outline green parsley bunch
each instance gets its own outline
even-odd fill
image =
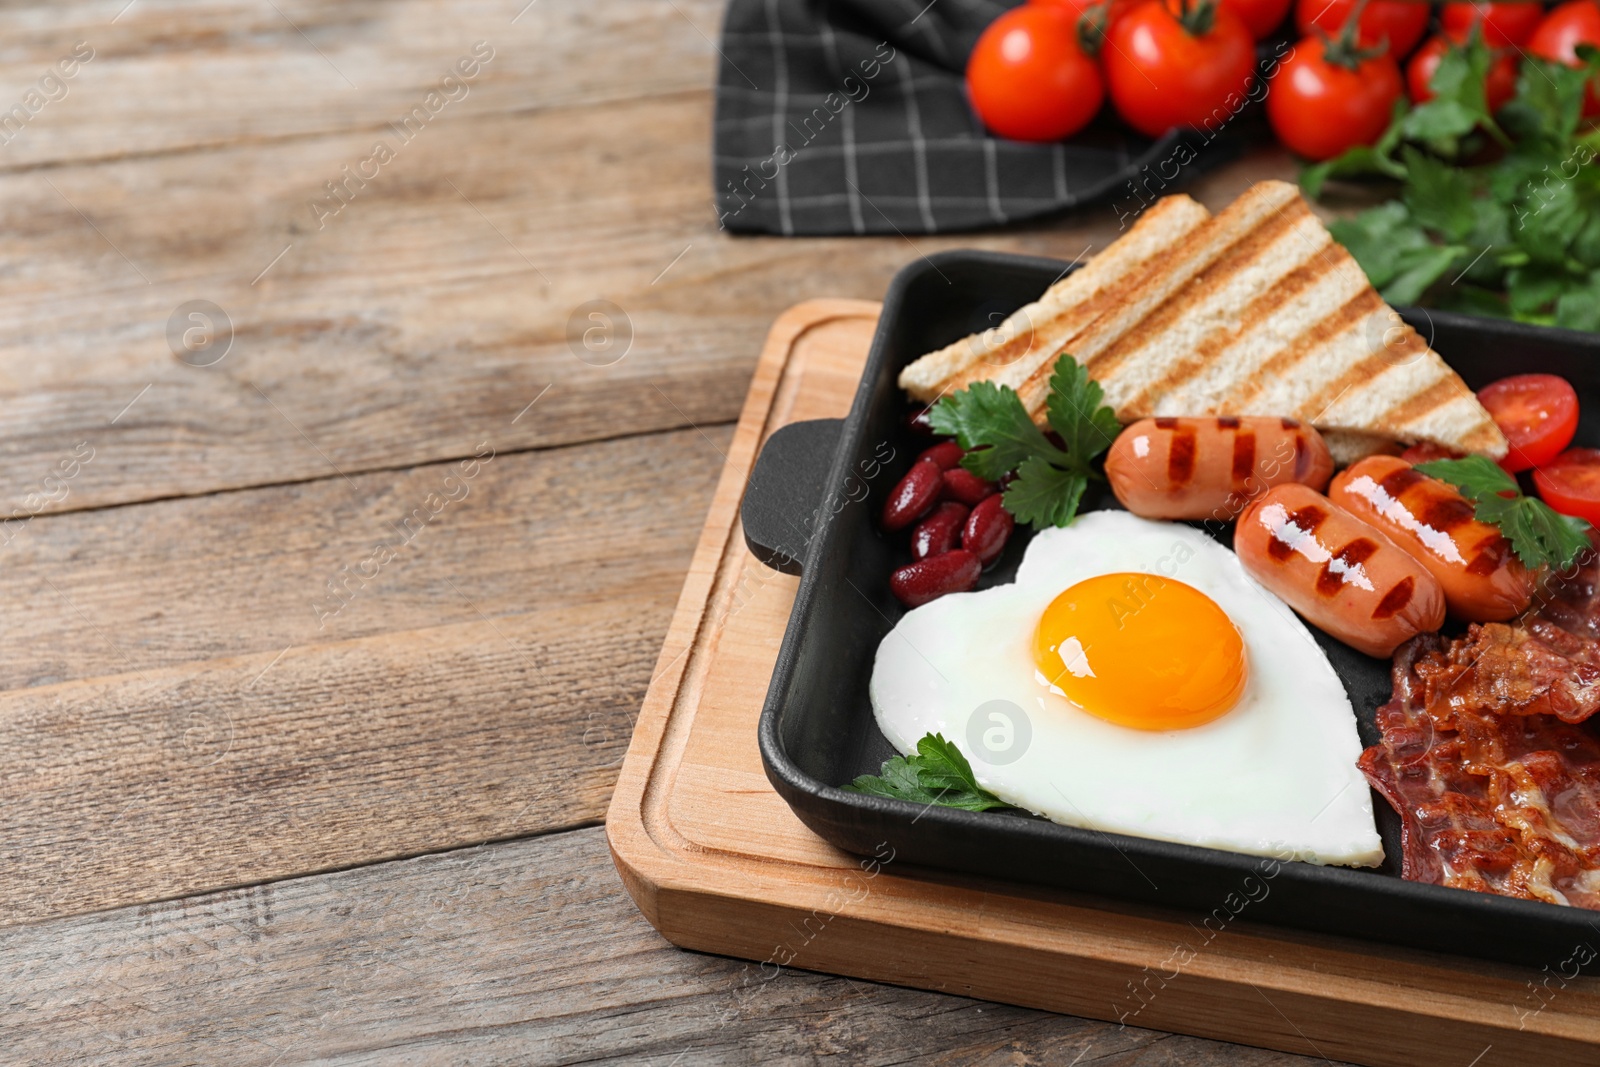
[[[1580,45],[1581,66],[1572,68],[1535,57],[1524,57],[1515,97],[1493,116],[1486,105],[1485,80],[1494,56],[1478,37],[1445,53],[1430,85],[1434,99],[1412,108],[1402,97],[1389,128],[1376,145],[1359,147],[1304,171],[1300,182],[1309,196],[1319,197],[1328,179],[1373,174],[1399,182],[1399,197],[1329,226],[1390,304],[1417,304],[1576,329],[1600,330],[1600,168],[1591,165],[1600,151],[1600,134],[1581,118],[1586,85],[1600,73],[1600,50]]]

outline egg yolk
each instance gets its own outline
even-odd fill
[[[1034,659],[1042,678],[1085,711],[1119,725],[1146,730],[1168,730],[1194,727],[1213,720],[1230,710],[1242,695],[1248,675],[1243,639],[1231,620],[1213,600],[1187,584],[1151,574],[1111,573],[1080,581],[1055,598],[1042,614],[1034,636]]]

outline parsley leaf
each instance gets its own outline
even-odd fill
[[[1425,228],[1437,231],[1452,241],[1464,240],[1472,231],[1476,220],[1473,189],[1466,172],[1408,146],[1403,153],[1409,177],[1402,199],[1416,223]]]
[[[1064,463],[1066,456],[1051,444],[1029,416],[1018,395],[1013,389],[986,381],[975,381],[966,389],[941,398],[930,411],[931,425],[936,433],[953,436],[967,453],[962,462],[963,466],[987,480],[994,481],[1015,469],[1029,456],[1045,455]]]
[[[1056,467],[1042,457],[1034,456],[1024,460],[1018,470],[1018,477],[1003,491],[1002,504],[1018,522],[1031,524],[1037,529],[1069,525],[1075,515],[1088,481],[1085,475]]]
[[[1336,220],[1329,225],[1330,232],[1355,258],[1372,283],[1391,304],[1413,304],[1467,252],[1465,245],[1435,245],[1404,203],[1393,200],[1348,219]]]
[[[1548,565],[1560,571],[1570,566],[1579,553],[1590,547],[1588,523],[1556,512],[1538,499],[1523,495],[1515,478],[1491,460],[1481,455],[1455,460],[1439,460],[1417,465],[1416,471],[1452,484],[1475,504],[1475,513],[1478,520],[1497,526],[1510,541],[1515,554],[1530,570]]]
[[[992,482],[1015,470],[1017,475],[1002,495],[1003,506],[1019,521],[1039,528],[1068,525],[1075,516],[1089,479],[1101,477],[1092,470],[1091,461],[1114,441],[1121,428],[1112,409],[1103,403],[1103,390],[1069,354],[1060,354],[1053,372],[1046,407],[1047,422],[1063,444],[1058,448],[1033,421],[1015,390],[983,380],[938,401],[929,415],[935,432],[954,436],[967,452],[961,465]]]
[[[1402,94],[1395,104],[1389,128],[1376,144],[1371,146],[1360,145],[1333,159],[1308,166],[1301,172],[1300,183],[1306,195],[1314,199],[1319,198],[1323,187],[1330,178],[1372,174],[1379,174],[1396,179],[1402,179],[1407,175],[1404,166],[1393,158],[1393,152],[1400,142],[1404,131],[1402,121],[1411,109],[1408,99]]]
[[[978,784],[968,761],[955,745],[936,733],[931,733],[918,740],[916,754],[910,757],[896,756],[882,764],[880,776],[862,775],[843,788],[850,791],[910,801],[914,803],[952,807],[970,811],[1013,808]]]
[[[1600,49],[1580,45],[1577,66],[1525,56],[1514,99],[1493,113],[1487,106],[1486,81],[1495,57],[1478,33],[1463,44],[1447,47],[1430,82],[1433,99],[1412,108],[1399,103],[1388,128],[1376,143],[1302,169],[1301,183],[1308,195],[1319,197],[1329,179],[1371,174],[1398,182],[1395,199],[1329,225],[1386,300],[1394,304],[1422,303],[1539,324],[1591,326],[1600,316],[1592,309],[1600,263],[1600,167],[1592,165],[1600,152],[1600,132],[1581,117],[1588,88],[1600,73]]]
[[[1103,404],[1104,394],[1101,385],[1090,378],[1087,370],[1068,354],[1061,354],[1051,378],[1051,389],[1046,408],[1049,423],[1064,443],[1066,452],[1071,461],[1086,469],[1090,458],[1109,448],[1122,428],[1112,409]]]

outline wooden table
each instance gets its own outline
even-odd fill
[[[1290,1064],[1299,1058],[811,974],[789,973],[748,997],[752,965],[673,950],[635,912],[614,873],[599,824],[767,325],[786,305],[818,295],[878,298],[895,269],[918,254],[969,245],[1073,257],[1116,236],[1109,208],[982,236],[838,240],[734,239],[718,231],[710,203],[709,126],[719,5],[712,0],[372,0],[368,2],[81,0],[0,10],[0,446],[8,473],[0,483],[0,634],[0,1058],[7,1063],[358,1063],[871,1061]],[[1257,177],[1293,173],[1283,157],[1268,152],[1203,179],[1196,194],[1216,208]]]

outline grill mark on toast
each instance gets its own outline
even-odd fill
[[[1262,390],[1262,383],[1287,374],[1328,340],[1343,333],[1384,304],[1377,292],[1369,287],[1336,309],[1303,329],[1282,351],[1267,360],[1254,371],[1248,384],[1241,394],[1229,401],[1229,407],[1245,411]],[[1310,419],[1321,413],[1321,408],[1306,404],[1301,411],[1310,410]]]
[[[941,393],[966,387],[975,381],[996,379],[1002,371],[1021,361],[1041,358],[1047,361],[1091,325],[1107,309],[1119,303],[1128,287],[1142,278],[1161,255],[1159,249],[1125,256],[1114,250],[1117,243],[1176,226],[1183,228],[1179,239],[1187,239],[1212,219],[1208,211],[1184,194],[1165,197],[1145,211],[1130,231],[1069,278],[1089,278],[1090,293],[1058,308],[1048,318],[1031,323],[1027,347],[1022,351],[1021,337],[1009,339],[1004,345],[969,359],[937,384]],[[1048,303],[1055,285],[1033,303]]]
[[[1154,406],[1154,393],[1169,392],[1186,384],[1216,362],[1223,352],[1240,338],[1248,335],[1279,313],[1281,309],[1337,268],[1322,253],[1327,246],[1317,248],[1312,259],[1294,268],[1246,305],[1237,329],[1218,329],[1203,338],[1191,355],[1174,362],[1162,378],[1143,389],[1128,405],[1134,411],[1146,411]]]
[[[1124,303],[1138,304],[1146,289],[1165,286],[1174,276],[1189,271],[1188,261],[1204,261],[1169,293],[1162,303],[1179,295],[1247,233],[1259,228],[1267,222],[1267,213],[1282,214],[1296,203],[1305,204],[1296,188],[1285,183],[1268,181],[1251,187],[1220,214],[1189,231],[1177,245],[1181,251],[1174,257],[1154,257],[1155,261],[1123,290]],[[1048,380],[1054,368],[1048,358],[1017,391],[1037,424],[1045,425],[1043,407],[1048,391]],[[1100,364],[1108,349],[1116,345],[1121,338],[1113,333],[1101,350],[1092,352],[1086,360],[1079,356],[1092,378],[1105,379]],[[1092,348],[1100,339],[1094,335],[1097,326],[1110,331],[1109,315],[1104,315],[1074,339],[1079,348]],[[1207,251],[1218,232],[1227,233],[1244,227],[1244,220],[1259,212],[1263,216],[1254,225],[1214,251]],[[1127,329],[1137,329],[1137,320],[1128,325]],[[1159,309],[1159,304],[1143,317],[1147,317]]]
[[[1457,398],[1466,391],[1466,387],[1454,373],[1450,372],[1434,384],[1411,396],[1383,412],[1378,421],[1380,425],[1403,426],[1426,415],[1435,409]]]
[[[1335,403],[1351,389],[1376,377],[1391,365],[1387,356],[1380,354],[1369,354],[1347,367],[1344,373],[1327,385],[1300,406],[1300,414],[1309,419],[1317,419],[1326,415]]]
[[[1222,251],[1212,263],[1114,342],[1091,363],[1092,372],[1099,377],[1113,376],[1130,354],[1144,347],[1213,295],[1238,273],[1252,265],[1265,255],[1279,239],[1311,213],[1305,202],[1297,197],[1297,201],[1274,213]]]

